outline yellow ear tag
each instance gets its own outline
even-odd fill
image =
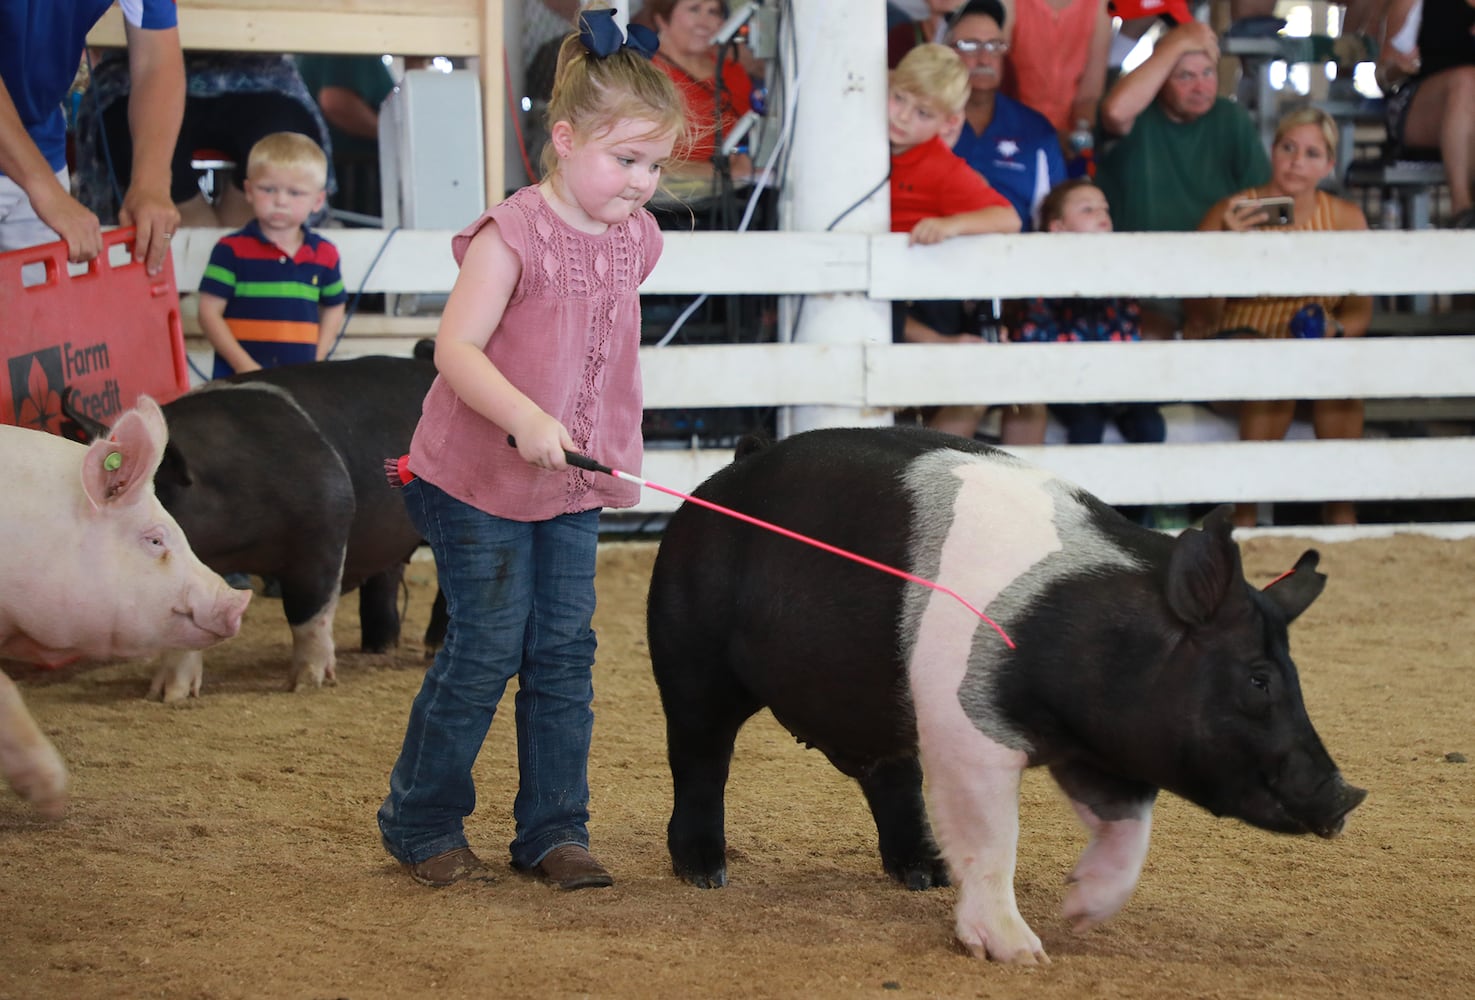
[[[122,463],[122,457],[121,453],[113,452],[108,454],[104,461],[104,467],[109,471],[115,471],[119,469]]]

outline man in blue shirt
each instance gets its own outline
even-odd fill
[[[72,262],[92,260],[101,252],[101,227],[96,216],[70,196],[66,159],[66,122],[62,108],[80,64],[87,34],[111,5],[111,0],[7,0],[0,4],[0,253],[63,238]],[[138,227],[134,256],[145,261],[150,274],[159,272],[180,215],[170,200],[170,164],[184,108],[185,81],[174,0],[121,0],[133,86],[128,109],[134,141],[131,181],[120,211],[120,223]]]
[[[1002,81],[1004,57],[1009,48],[1003,33],[1004,9],[999,0],[970,0],[954,14],[946,39],[969,68],[970,93],[961,130],[952,148],[1015,206],[1025,232],[1033,230],[1035,209],[1054,185],[1066,179],[1066,167],[1056,130],[1042,114],[997,91]]]

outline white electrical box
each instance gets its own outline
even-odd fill
[[[480,86],[476,74],[462,69],[448,72],[428,69],[407,71],[401,82],[380,107],[379,125],[383,228],[461,230],[485,211],[485,177]],[[386,312],[400,315],[440,312],[448,296],[441,294],[400,294],[387,296]]]
[[[384,225],[420,229],[462,229],[485,210],[484,152],[480,87],[475,74],[465,70],[446,72],[429,69],[407,71],[402,82],[381,106],[379,130]]]

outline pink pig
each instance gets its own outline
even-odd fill
[[[0,424],[0,469],[4,469],[6,500],[0,512],[0,657],[57,667],[80,659],[99,660],[145,657],[169,649],[201,649],[237,634],[251,593],[234,590],[196,558],[178,525],[154,497],[153,480],[168,436],[164,417],[154,400],[141,396],[136,407],[117,420],[110,438],[86,446],[44,433]],[[58,817],[65,806],[66,772],[60,757],[29,716],[12,681],[0,674],[0,774],[44,815]]]

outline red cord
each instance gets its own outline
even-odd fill
[[[504,87],[506,93],[509,114],[523,164],[530,182],[536,181],[537,175],[532,166],[526,146],[521,124],[520,109],[514,96],[506,47],[503,51]]]
[[[746,522],[908,581],[922,585],[952,597],[980,619],[993,628],[1010,649],[1016,649],[1015,644],[1001,627],[984,613],[951,588],[885,564],[715,503],[657,484],[618,470],[610,470],[613,475]]]

